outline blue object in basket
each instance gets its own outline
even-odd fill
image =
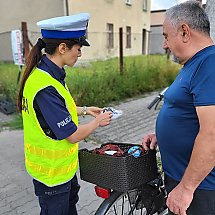
[[[142,151],[140,150],[139,146],[135,146],[131,147],[128,151],[128,154],[131,154],[136,158],[140,156]]]

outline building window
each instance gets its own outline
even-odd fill
[[[125,3],[128,5],[132,5],[132,0],[125,0]]]
[[[131,48],[131,27],[130,26],[126,26],[126,48]]]
[[[114,46],[114,28],[113,24],[109,23],[107,23],[107,48],[113,48]]]
[[[147,1],[149,0],[143,0],[143,11],[147,11]]]

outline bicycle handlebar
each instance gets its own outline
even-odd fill
[[[159,100],[161,100],[160,96],[157,96],[148,106],[147,108],[150,110]]]
[[[149,104],[147,108],[150,110],[156,103],[157,105],[155,106],[155,110],[156,108],[159,103],[163,98],[165,93],[168,88],[167,86],[165,89],[160,92],[158,96],[156,96],[156,98]]]

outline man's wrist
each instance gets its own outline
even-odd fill
[[[188,190],[186,191],[194,192],[195,190],[198,186],[193,184],[192,182],[188,180],[187,182],[183,177],[180,183],[181,186],[183,190]]]

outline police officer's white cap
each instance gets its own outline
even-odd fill
[[[58,39],[77,39],[81,45],[89,46],[89,42],[87,41],[85,37],[89,19],[90,17],[89,13],[79,13],[81,14],[77,14],[70,16],[65,16],[48,19],[37,22],[37,25],[40,27],[43,38]]]

